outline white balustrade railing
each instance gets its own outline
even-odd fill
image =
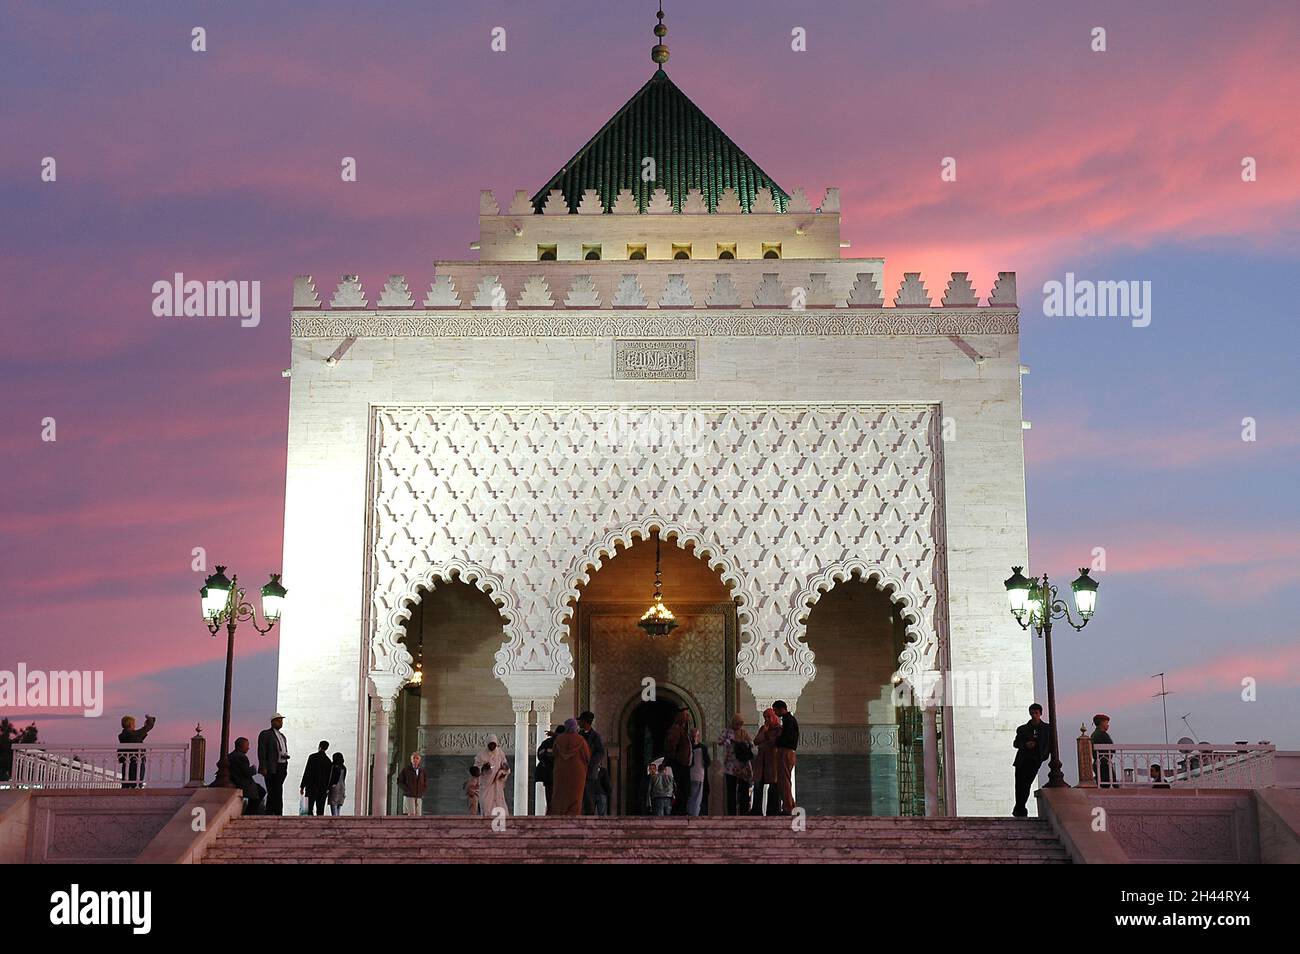
[[[163,744],[71,745],[49,745],[37,743],[13,745],[13,765],[9,786],[20,788],[93,789],[98,788],[172,788],[185,786],[190,779],[190,745],[186,743]]]
[[[1093,768],[1095,780],[1100,787],[1133,788],[1234,788],[1257,789],[1275,785],[1274,744],[1185,744],[1166,745],[1152,744],[1093,745]]]

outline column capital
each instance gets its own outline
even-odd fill
[[[533,700],[529,699],[512,699],[512,710],[516,713],[527,713],[532,710]]]
[[[369,674],[368,681],[368,691],[371,696],[381,701],[386,712],[390,713],[394,711],[398,694],[407,680],[391,672],[385,671],[372,670]]]
[[[553,673],[545,672],[514,672],[500,677],[512,699],[525,699],[534,700],[548,698],[554,699],[558,694],[566,679]]]
[[[798,697],[787,694],[779,697],[774,697],[766,699],[756,698],[756,710],[760,716],[766,709],[771,708],[778,698],[788,706],[790,712],[795,713],[797,710]]]
[[[779,699],[784,701],[792,711],[796,711],[800,694],[809,680],[803,674],[791,673],[756,672],[743,677],[753,693],[759,714]]]

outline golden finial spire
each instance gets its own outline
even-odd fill
[[[662,0],[660,0],[657,16],[658,22],[654,28],[654,32],[659,41],[652,49],[651,54],[652,61],[659,65],[660,70],[669,57],[669,49],[662,41],[667,32],[663,22],[664,16],[662,5]]]

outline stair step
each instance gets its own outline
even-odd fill
[[[806,833],[791,833],[778,836],[758,836],[743,838],[693,838],[613,836],[531,837],[506,832],[468,837],[432,837],[341,839],[245,839],[235,836],[226,843],[243,845],[249,847],[304,848],[342,844],[397,847],[407,844],[445,843],[461,845],[488,844],[504,841],[543,848],[549,845],[603,843],[624,846],[667,844],[678,844],[730,846],[763,843],[784,845],[839,845],[848,844],[892,846],[923,845],[989,846],[1005,845],[1026,846],[1057,844],[1056,840],[1049,837],[1014,838],[1000,839],[940,838],[918,839],[905,837],[810,835]]]
[[[503,831],[492,831],[490,819],[469,816],[359,817],[252,816],[233,820],[205,853],[205,864],[264,863],[347,864],[358,863],[756,863],[1070,863],[1069,855],[1043,819],[967,818],[807,817],[804,830],[792,831],[789,817],[562,817],[510,816]]]

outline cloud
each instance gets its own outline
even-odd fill
[[[1260,692],[1274,694],[1281,689],[1300,687],[1300,644],[1230,651],[1207,661],[1165,671],[1165,685],[1187,697],[1219,695],[1240,699],[1245,678],[1254,680]],[[1113,715],[1117,712],[1149,704],[1156,684],[1151,678],[1134,677],[1074,690],[1058,701],[1060,711],[1103,711]]]
[[[1240,22],[1222,34],[1180,34],[1180,43],[1143,47],[1141,57],[1106,54],[1062,68],[1060,42],[1026,44],[1018,53],[1017,76],[1051,76],[1050,82],[1019,83],[1013,95],[1015,121],[998,121],[1004,112],[945,115],[942,131],[924,127],[911,141],[892,139],[890,152],[906,154],[908,162],[873,166],[878,188],[845,192],[843,221],[856,249],[881,252],[879,236],[889,235],[890,278],[904,270],[924,269],[933,286],[954,269],[981,275],[983,289],[998,269],[1014,268],[1022,274],[1057,270],[1098,247],[1139,250],[1167,243],[1186,245],[1231,237],[1240,246],[1267,249],[1295,225],[1300,207],[1300,156],[1292,147],[1294,124],[1280,120],[1300,98],[1294,39],[1261,18]],[[944,102],[963,79],[941,72],[915,77],[902,104]],[[957,182],[941,182],[938,161],[947,154],[958,160]],[[1257,182],[1241,181],[1241,159],[1249,154],[1262,169]],[[856,160],[858,149],[837,151],[837,155]],[[845,167],[843,181],[858,181],[859,176]],[[876,112],[878,123],[893,118]]]
[[[1105,549],[1106,570],[1095,575],[1100,580],[1151,576],[1201,601],[1233,603],[1300,586],[1300,536],[1286,528],[1220,527],[1204,521],[1191,527],[1138,520],[1128,520],[1111,524],[1097,523],[1055,535],[1051,543],[1034,542],[1031,548],[1034,566],[1075,567],[1090,560],[1094,546]]]
[[[1124,421],[1117,427],[1077,417],[1066,420],[1059,415],[1039,415],[1035,427],[1024,435],[1026,464],[1037,474],[1076,469],[1080,459],[1087,459],[1092,467],[1120,461],[1129,470],[1168,470],[1214,462],[1226,467],[1241,467],[1273,451],[1300,447],[1300,415],[1269,415],[1254,441],[1242,441],[1241,418],[1225,414],[1219,421],[1207,421],[1199,414],[1197,425],[1172,428],[1164,426],[1134,430]]]

